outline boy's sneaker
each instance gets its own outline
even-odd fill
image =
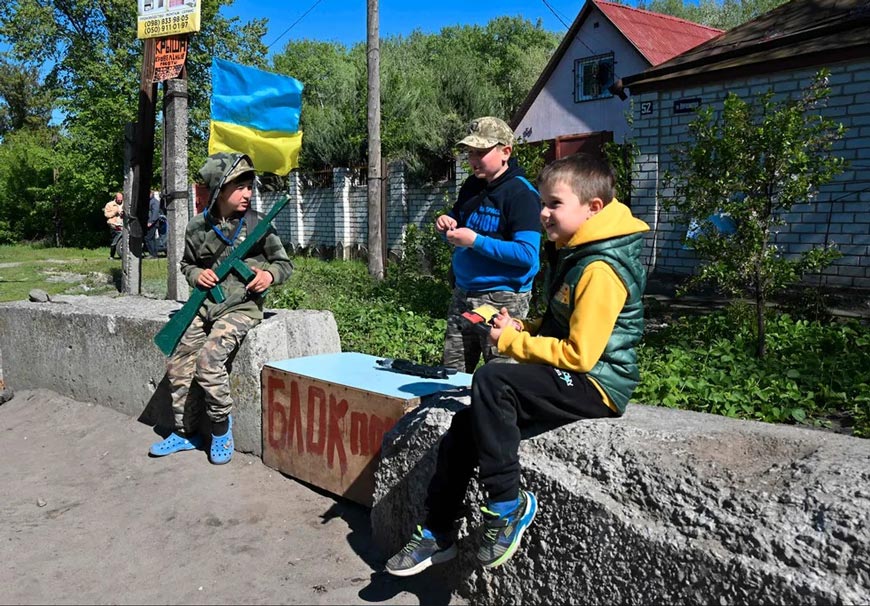
[[[448,561],[456,557],[457,553],[456,545],[451,539],[437,538],[425,538],[422,527],[418,525],[409,542],[403,549],[387,561],[385,568],[388,573],[398,576],[409,576],[417,574],[432,565]]]
[[[501,565],[514,555],[524,532],[529,526],[535,517],[537,509],[537,502],[534,494],[520,489],[519,504],[515,510],[504,516],[500,516],[484,507],[480,508],[484,515],[483,534],[477,556],[480,563],[486,568],[493,568]]]

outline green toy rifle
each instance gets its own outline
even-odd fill
[[[272,221],[288,202],[289,197],[285,196],[276,202],[267,215],[260,220],[251,232],[215,270],[219,282],[209,290],[196,286],[185,304],[172,316],[166,324],[154,337],[154,342],[163,354],[168,356],[173,353],[184,333],[195,317],[206,296],[211,296],[216,303],[222,303],[226,298],[220,283],[233,270],[246,284],[255,277],[255,273],[243,260],[248,251],[265,235]]]

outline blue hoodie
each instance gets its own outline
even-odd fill
[[[540,215],[540,197],[537,191],[525,177],[524,171],[512,157],[506,171],[491,183],[471,175],[462,185],[456,202],[449,214],[457,221],[457,227],[467,227],[478,234],[472,247],[457,247],[453,254],[453,271],[457,287],[467,291],[500,291],[527,292],[531,290],[534,277],[538,271],[541,234]]]

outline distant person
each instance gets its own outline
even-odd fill
[[[449,213],[436,217],[435,228],[455,247],[452,258],[452,272],[455,282],[452,298],[448,312],[443,358],[445,366],[469,373],[474,372],[482,354],[484,361],[510,361],[481,335],[464,330],[460,315],[483,304],[488,304],[498,309],[506,307],[513,316],[524,317],[528,312],[533,280],[539,268],[540,226],[538,218],[540,199],[538,192],[526,178],[524,170],[511,155],[514,142],[513,132],[503,120],[495,117],[482,117],[470,122],[467,136],[457,143],[467,150],[472,173],[461,186],[456,202]]]
[[[119,191],[103,208],[103,212],[110,230],[111,239],[109,259],[114,259],[117,252],[119,259],[122,255],[118,251],[118,246],[121,241],[123,232],[123,220],[124,216],[123,205],[123,194]]]
[[[224,302],[218,303],[207,297],[167,363],[174,419],[174,431],[165,439],[152,445],[149,453],[155,457],[200,447],[202,440],[196,431],[202,414],[198,398],[190,397],[192,384],[195,380],[204,391],[205,411],[212,425],[209,459],[214,464],[224,464],[231,460],[234,448],[232,429],[232,404],[227,363],[250,330],[263,320],[264,291],[270,286],[280,284],[290,276],[293,266],[275,229],[270,225],[268,231],[250,250],[243,260],[256,274],[247,284],[233,271],[220,282],[226,298]],[[193,288],[209,289],[219,283],[214,269],[230,256],[235,245],[243,240],[257,223],[259,216],[250,206],[254,181],[256,175],[251,159],[245,154],[221,152],[210,156],[198,173],[210,189],[210,203],[206,211],[193,217],[186,227],[184,252],[179,269]]]
[[[454,525],[463,507],[468,484],[475,467],[479,467],[479,478],[488,499],[482,510],[484,525],[476,559],[485,568],[500,566],[515,554],[523,534],[537,514],[536,495],[520,488],[519,446],[522,428],[543,421],[554,427],[584,419],[615,417],[622,415],[640,378],[635,349],[643,334],[643,296],[647,272],[640,258],[647,224],[632,216],[630,209],[614,198],[615,180],[609,164],[592,156],[576,155],[560,159],[544,168],[538,180],[543,203],[539,218],[547,237],[546,251],[549,261],[545,287],[549,307],[541,319],[517,321],[503,307],[492,322],[489,341],[521,364],[487,364],[473,375],[471,405],[456,413],[438,448],[436,468],[427,490],[426,516],[408,544],[385,564],[388,573],[405,577],[457,556]]]
[[[152,190],[149,201],[149,211],[147,225],[147,229],[144,241],[146,248],[151,258],[158,258],[158,247],[159,231],[161,220],[161,205],[159,192]]]

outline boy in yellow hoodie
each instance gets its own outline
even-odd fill
[[[515,553],[523,533],[535,516],[538,504],[533,493],[519,488],[520,470],[518,455],[521,428],[542,420],[557,426],[583,419],[621,416],[639,379],[635,348],[643,333],[642,297],[647,274],[639,258],[648,224],[632,216],[630,209],[614,198],[614,176],[606,161],[580,154],[560,159],[544,168],[538,180],[542,203],[540,218],[547,237],[548,272],[544,283],[549,304],[542,319],[522,321],[510,317],[504,307],[493,320],[489,339],[504,353],[518,361],[520,365],[485,365],[473,375],[471,406],[457,413],[439,447],[436,469],[427,491],[425,523],[417,528],[410,542],[386,563],[387,572],[400,576],[415,575],[433,564],[451,560],[457,553],[453,532],[474,467],[479,466],[479,478],[489,499],[483,511],[484,526],[477,557],[485,568],[501,565]]]

